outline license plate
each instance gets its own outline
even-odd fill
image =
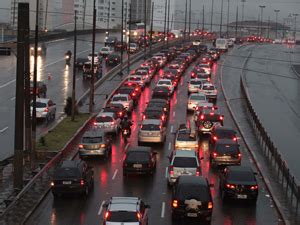
[[[64,181],[62,182],[64,185],[68,185],[72,183],[72,181]]]
[[[187,217],[197,217],[197,213],[187,213]]]
[[[247,195],[239,195],[238,193],[237,198],[240,199],[247,199]]]
[[[142,164],[133,164],[133,168],[142,168]]]

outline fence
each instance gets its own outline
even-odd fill
[[[285,190],[286,196],[290,198],[291,205],[295,207],[296,215],[298,212],[298,206],[300,198],[300,188],[299,183],[290,171],[287,164],[283,158],[266,130],[263,126],[251,102],[249,93],[248,92],[245,79],[244,72],[245,67],[251,55],[250,53],[244,63],[241,76],[240,82],[242,93],[244,96],[247,109],[250,116],[251,123],[255,133],[260,145],[261,145],[265,155],[270,162],[272,166],[274,166],[277,174],[278,180],[282,185]]]

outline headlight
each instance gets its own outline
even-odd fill
[[[40,47],[38,47],[38,51],[41,51],[43,49]]]

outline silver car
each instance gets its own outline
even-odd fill
[[[43,119],[47,121],[53,120],[55,119],[56,111],[56,105],[52,100],[44,98],[37,98],[36,101],[36,118],[39,119]],[[33,106],[33,102],[31,102],[31,116],[32,114]]]
[[[189,96],[187,106],[187,110],[194,111],[198,105],[200,105],[202,103],[206,103],[208,102],[205,94],[203,93],[193,93]]]
[[[100,112],[96,117],[94,122],[93,125],[97,128],[99,128],[105,132],[112,133],[118,133],[118,132],[120,128],[121,119],[114,113],[112,112]]]
[[[197,152],[198,152],[199,146],[199,139],[197,134],[196,127],[191,127],[194,129],[190,129],[182,125],[181,125],[177,132],[175,140],[175,150],[179,150],[177,149],[184,150],[191,150]],[[192,120],[191,122],[191,126],[193,124]]]
[[[130,112],[131,111],[133,110],[133,101],[130,95],[126,94],[115,94],[112,98],[110,102],[112,104],[119,103],[123,105],[126,110]]]
[[[190,176],[194,175],[199,176],[201,175],[201,170],[200,161],[198,157],[196,152],[192,151],[178,150],[172,152],[171,156],[169,157],[170,161],[170,164],[167,170],[167,175],[168,185],[173,185],[176,181],[179,176],[183,176],[186,175]]]
[[[198,93],[201,88],[201,87],[204,82],[203,80],[197,79],[192,79],[187,83],[189,83],[188,88],[188,92],[191,93]]]
[[[166,129],[163,125],[163,123],[161,120],[155,119],[146,119],[143,121],[138,133],[138,143],[144,142],[155,143],[162,143],[165,141],[166,137]]]

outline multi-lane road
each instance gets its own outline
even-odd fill
[[[113,196],[137,196],[143,198],[151,207],[149,215],[149,224],[172,224],[171,219],[171,190],[167,187],[166,174],[166,168],[168,165],[168,157],[173,148],[174,138],[174,131],[178,128],[179,124],[184,123],[193,116],[186,111],[188,93],[187,88],[187,84],[192,64],[181,79],[178,88],[172,97],[166,142],[162,145],[155,145],[151,146],[158,152],[157,172],[153,177],[141,176],[135,176],[123,177],[122,172],[122,162],[124,150],[128,147],[119,135],[113,139],[112,157],[108,160],[96,159],[88,160],[88,163],[94,167],[95,179],[94,190],[87,198],[73,197],[68,197],[54,200],[52,194],[48,193],[41,203],[29,219],[26,224],[30,225],[47,224],[65,225],[66,224],[77,224],[86,225],[101,224],[102,220],[102,202]],[[259,197],[256,205],[250,205],[244,202],[232,202],[227,204],[223,204],[219,196],[218,184],[219,180],[218,177],[219,171],[211,169],[209,164],[208,143],[208,136],[201,136],[201,149],[200,153],[204,158],[201,165],[204,177],[205,175],[213,185],[212,190],[214,205],[212,224],[281,224],[279,215],[261,178],[262,177],[258,177],[259,187]],[[129,145],[137,145],[137,134],[139,125],[142,119],[141,115],[146,106],[151,96],[151,92],[158,78],[157,74],[151,84],[143,92],[140,98],[139,103],[132,115],[132,119],[134,122],[133,131],[129,141]],[[217,104],[225,116],[225,125],[235,128],[234,124],[226,105],[222,91],[219,89]],[[224,78],[229,79],[224,72],[222,65],[224,58],[222,57],[221,61],[213,67],[213,80],[220,88],[220,75]],[[115,78],[102,84],[99,89],[103,93],[108,93],[112,91],[114,86],[120,81],[120,77]],[[256,170],[249,156],[242,138],[240,141],[243,157],[242,164],[251,166]],[[199,224],[194,221],[178,221],[178,224]],[[240,63],[241,59],[237,58],[235,63]],[[234,93],[229,93],[234,95],[235,90],[228,89]],[[225,81],[230,84],[230,79]]]

